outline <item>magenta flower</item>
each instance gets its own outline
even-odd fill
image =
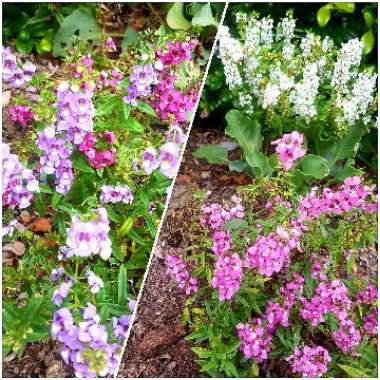
[[[243,275],[242,268],[242,261],[240,257],[237,253],[232,253],[234,254],[223,256],[219,256],[216,262],[212,280],[211,284],[213,288],[218,290],[219,296],[219,300],[222,301],[231,299],[239,290]]]
[[[296,161],[300,158],[305,155],[306,151],[302,148],[303,140],[303,135],[296,131],[294,131],[288,134],[284,134],[281,139],[278,139],[272,142],[271,144],[276,146],[276,151],[279,155],[279,159],[282,166],[285,170],[290,170],[294,166]]]
[[[295,348],[295,349],[292,355],[285,360],[289,361],[292,365],[292,372],[301,374],[303,378],[304,377],[315,378],[320,377],[326,373],[328,369],[327,364],[331,361],[331,357],[326,349],[320,346],[310,347],[305,345],[302,352],[299,348]]]
[[[189,263],[184,263],[182,257],[173,255],[168,255],[166,258],[166,263],[168,268],[167,273],[177,282],[180,289],[185,289],[186,294],[189,295],[196,292],[198,290],[197,283],[197,279],[191,275]]]
[[[352,352],[354,348],[358,346],[360,343],[361,338],[359,330],[357,330],[353,321],[349,320],[341,320],[339,325],[339,329],[332,333],[332,337],[336,345],[341,349],[343,353]]]
[[[239,349],[243,352],[245,358],[250,359],[254,358],[259,364],[266,360],[270,351],[270,343],[272,339],[272,336],[266,332],[263,326],[263,323],[261,319],[255,318],[257,319],[253,319],[252,324],[245,324],[239,323],[236,327],[238,336],[242,343]]]
[[[116,46],[112,38],[110,37],[108,37],[106,41],[106,46],[108,46],[112,51],[116,52],[117,50]]]
[[[33,120],[34,116],[34,114],[29,106],[17,105],[9,108],[10,117],[13,123],[17,123],[21,125],[23,127],[27,127],[29,123]]]

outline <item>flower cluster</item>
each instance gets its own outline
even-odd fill
[[[113,320],[113,335],[117,338],[121,340],[122,340],[126,339],[132,316],[128,314],[124,315],[118,318],[114,317],[113,316],[112,322]],[[136,301],[132,300],[128,303],[129,310],[130,310],[132,314],[134,310],[136,305]]]
[[[300,234],[298,230],[293,229],[289,232],[282,227],[278,227],[276,233],[271,232],[268,236],[259,235],[256,240],[254,245],[247,249],[245,260],[245,266],[251,268],[257,268],[260,274],[268,276],[272,276],[274,272],[278,272],[289,263],[291,250],[296,248],[299,249],[299,238]]]
[[[294,131],[288,134],[284,134],[281,139],[277,139],[271,143],[276,146],[276,151],[279,155],[279,159],[282,167],[286,170],[290,170],[295,164],[297,160],[305,155],[305,149],[302,148],[303,140],[303,135],[296,131]]]
[[[60,259],[66,259],[74,256],[83,257],[99,254],[102,259],[106,260],[111,256],[112,250],[112,243],[108,236],[110,229],[108,217],[106,209],[101,208],[91,210],[89,214],[81,217],[77,216],[72,216],[71,226],[67,231],[67,235],[66,246],[60,247]]]
[[[215,231],[212,236],[213,242],[214,243],[212,249],[213,253],[218,256],[222,256],[232,248],[232,240],[231,233],[228,231]]]
[[[158,168],[160,168],[160,170],[165,176],[169,178],[173,178],[176,172],[179,161],[178,160],[179,155],[180,151],[179,145],[174,142],[167,142],[160,147],[160,153],[159,157],[156,149],[152,147],[147,148],[144,152],[142,156],[142,166],[145,173],[149,175]]]
[[[147,64],[143,66],[139,65],[134,67],[132,72],[130,76],[130,85],[127,90],[128,92],[124,99],[125,102],[135,106],[137,105],[137,97],[145,97],[151,93],[151,85],[155,83],[156,79],[155,73],[151,64]]]
[[[363,327],[366,333],[367,334],[371,336],[377,336],[378,334],[378,310],[376,306],[372,311],[365,315],[363,319]]]
[[[202,206],[200,220],[200,224],[203,226],[207,226],[214,230],[222,230],[226,222],[231,219],[238,218],[243,218],[245,214],[244,211],[244,207],[240,198],[236,196],[231,196],[231,204],[222,206],[222,205],[214,203],[207,205]]]
[[[324,317],[328,312],[332,313],[341,321],[345,319],[352,304],[352,301],[350,300],[346,286],[339,280],[335,279],[330,283],[321,282],[315,290],[314,295],[310,301],[303,297],[302,298],[303,306],[300,311],[300,315],[306,320],[310,320],[312,326],[316,326],[321,322],[325,321]]]
[[[296,23],[289,11],[287,16],[275,24],[273,19],[266,17],[259,20],[257,14],[250,15],[238,13],[236,18],[238,38],[233,38],[228,27],[224,25],[219,31],[219,56],[223,65],[226,83],[240,101],[241,110],[251,115],[254,109],[261,108],[270,114],[274,110],[284,111],[290,118],[300,118],[307,124],[318,118],[317,103],[323,91],[323,97],[333,101],[327,111],[335,120],[337,131],[348,131],[350,126],[361,120],[366,124],[375,123],[375,114],[371,106],[376,104],[376,85],[377,75],[372,68],[361,70],[361,64],[363,52],[363,43],[356,38],[342,44],[340,49],[334,46],[332,39],[327,36],[323,38],[310,32],[304,37],[300,39],[295,36]]]
[[[198,290],[197,282],[196,278],[192,276],[189,263],[184,263],[184,262],[181,256],[169,255],[166,258],[166,262],[168,269],[167,273],[177,282],[180,289],[185,289],[186,294],[192,294]]]
[[[29,106],[20,105],[16,105],[9,108],[9,111],[10,117],[13,123],[17,123],[23,127],[27,127],[29,124],[34,118],[34,114]]]
[[[377,288],[374,284],[370,283],[369,283],[365,289],[357,294],[357,300],[362,303],[367,304],[371,304],[378,299],[378,292]]]
[[[59,288],[54,291],[52,301],[58,306],[60,306],[65,298],[69,295],[70,290],[73,285],[73,282],[70,280],[66,281],[68,282],[63,282],[59,287]]]
[[[339,329],[332,333],[332,337],[336,345],[341,349],[343,353],[349,352],[359,345],[361,339],[360,332],[356,328],[354,323],[350,320],[342,320],[339,325]]]
[[[116,152],[114,148],[106,149],[101,152],[95,147],[96,139],[92,132],[87,132],[79,146],[80,151],[88,158],[90,165],[96,169],[101,169],[105,167],[113,165],[115,162]],[[112,132],[107,132],[103,135],[109,145],[114,142],[114,136]]]
[[[57,132],[65,132],[68,140],[73,144],[77,145],[81,144],[87,133],[93,131],[93,119],[95,115],[95,109],[92,101],[93,91],[88,89],[84,90],[75,85],[71,85],[67,82],[63,82],[58,86],[57,93],[58,106],[57,117]]]
[[[357,176],[346,178],[338,190],[334,191],[329,188],[324,188],[321,195],[318,195],[317,188],[312,188],[312,189],[309,195],[301,199],[299,206],[300,214],[304,216],[305,218],[314,219],[318,218],[322,213],[327,214],[334,214],[339,215],[352,210],[355,208],[365,212],[377,212],[377,201],[372,203],[371,198],[374,193],[375,188],[372,186],[361,185],[361,178]]]
[[[331,359],[330,355],[326,349],[320,346],[312,347],[305,345],[302,352],[297,346],[294,351],[292,355],[286,359],[292,364],[292,372],[301,374],[302,377],[313,378],[320,377],[327,372],[327,366]]]
[[[21,88],[27,85],[31,80],[36,70],[36,66],[30,62],[26,62],[20,67],[18,66],[16,56],[12,54],[10,48],[8,47],[2,49],[2,64],[3,62],[2,78],[4,82],[9,83],[16,88]]]
[[[17,206],[20,208],[25,208],[29,207],[33,198],[33,193],[39,191],[39,184],[32,171],[32,170],[24,168],[20,162],[18,156],[10,152],[10,147],[7,143],[2,143],[2,196],[3,204],[13,207]]]
[[[242,351],[246,359],[254,358],[257,363],[261,363],[266,360],[270,351],[270,343],[272,339],[271,335],[267,335],[263,326],[263,323],[261,319],[254,319],[251,324],[241,324],[241,323],[236,326],[238,336],[242,343],[240,347],[240,351]]]
[[[72,146],[64,138],[56,137],[56,129],[54,125],[52,125],[37,133],[38,137],[37,146],[41,149],[43,153],[40,157],[41,172],[47,174],[55,174],[56,180],[56,191],[65,195],[70,190],[74,177],[72,167],[72,163],[69,158],[72,152]]]
[[[237,253],[234,253],[230,255],[219,256],[216,262],[212,280],[211,284],[213,288],[218,290],[219,298],[220,301],[231,299],[239,289],[243,275],[242,268],[242,261],[240,257]]]
[[[115,186],[107,185],[103,185],[101,190],[102,190],[100,197],[100,202],[103,203],[115,203],[122,202],[126,204],[131,204],[133,200],[133,194],[130,188],[126,185],[119,185]]]
[[[271,301],[268,301],[268,305],[265,313],[266,327],[269,333],[273,334],[276,330],[278,324],[286,328],[289,326],[289,310],[285,307],[281,307],[279,303],[275,303]]]
[[[87,377],[95,378],[99,376],[114,375],[116,371],[120,357],[120,346],[116,343],[109,343],[109,338],[105,326],[99,323],[100,319],[96,312],[96,306],[89,304],[83,311],[81,322],[76,323],[72,314],[68,308],[60,308],[55,312],[51,329],[52,337],[62,344],[61,353],[62,358],[66,364],[72,364],[76,377],[89,378]]]

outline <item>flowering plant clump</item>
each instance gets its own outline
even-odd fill
[[[19,142],[8,133],[4,136],[9,142],[3,144],[3,169],[4,241],[10,246],[20,244],[27,249],[5,267],[4,284],[7,307],[3,351],[5,356],[13,351],[21,357],[28,342],[57,340],[62,360],[80,377],[115,376],[119,363],[123,341],[127,336],[137,295],[164,207],[171,180],[176,174],[188,126],[197,101],[203,67],[206,63],[197,52],[196,47],[202,47],[202,38],[195,29],[187,32],[162,28],[156,33],[139,32],[137,38],[127,46],[121,45],[103,30],[93,42],[74,37],[70,43],[56,75],[48,75],[41,70],[38,59],[33,64],[13,53],[13,47],[3,48],[3,82],[13,90],[8,113],[11,127],[21,136]],[[191,293],[197,290],[197,284],[192,277],[186,278],[186,268],[175,262],[176,275]]]
[[[369,135],[377,136],[377,72],[366,55],[365,42],[356,38],[334,41],[334,36],[321,36],[297,25],[305,21],[293,17],[293,10],[288,10],[283,18],[262,17],[255,11],[244,13],[237,6],[228,13],[229,25],[220,27],[218,44],[218,56],[214,65],[216,71],[208,76],[222,79],[209,82],[230,101],[224,107],[231,107],[225,116],[227,123],[226,134],[236,140],[242,151],[238,160],[229,160],[229,149],[223,146],[202,146],[194,154],[199,158],[205,158],[211,163],[229,164],[230,170],[247,173],[254,177],[269,177],[280,171],[287,171],[290,179],[297,187],[299,192],[304,192],[311,183],[330,176],[338,183],[348,176],[360,175],[361,171],[353,164],[356,156],[363,157],[366,153],[365,147],[360,145],[361,140],[369,141]],[[371,165],[371,170],[376,171],[375,165]],[[215,98],[210,97],[210,105]]]
[[[375,186],[365,183],[362,177],[347,177],[341,186],[313,188],[307,196],[300,196],[293,185],[281,176],[270,180],[259,180],[255,184],[238,188],[238,194],[221,204],[207,202],[207,196],[204,192],[197,196],[197,202],[206,201],[194,214],[188,247],[178,251],[175,259],[182,276],[171,276],[183,288],[189,278],[197,287],[186,293],[191,297],[186,301],[183,321],[191,326],[192,332],[188,338],[202,343],[202,347],[194,347],[203,371],[213,376],[259,376],[263,368],[272,367],[277,376],[288,377],[296,375],[307,377],[336,376],[353,373],[371,375],[377,371],[376,352],[377,289],[373,282],[359,276],[354,252],[374,244],[377,228],[377,198]],[[271,208],[267,207],[268,201],[275,198],[277,189],[282,189],[275,204]],[[351,250],[354,259],[344,260],[346,250]],[[168,256],[169,273],[173,273],[173,258]]]

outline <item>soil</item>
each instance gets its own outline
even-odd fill
[[[187,295],[173,284],[166,274],[165,258],[167,254],[172,254],[185,244],[188,218],[193,192],[199,188],[206,188],[210,191],[209,200],[215,200],[220,199],[221,195],[232,194],[238,185],[251,182],[250,178],[243,175],[231,174],[226,166],[218,165],[210,165],[204,160],[198,160],[191,154],[200,146],[206,144],[233,144],[219,129],[206,129],[199,125],[193,127],[173,190],[167,214],[161,229],[157,246],[154,253],[138,308],[137,314],[120,368],[118,377],[202,377],[196,362],[197,357],[191,350],[192,344],[186,341],[185,337],[189,332],[180,323],[184,305]]]

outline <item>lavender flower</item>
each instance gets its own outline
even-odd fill
[[[140,96],[146,96],[150,94],[151,90],[151,86],[155,79],[154,71],[151,63],[143,66],[135,66],[130,76],[130,81],[131,85],[127,89],[128,92],[124,99],[125,102],[135,106],[137,105],[137,98]]]
[[[67,297],[73,284],[73,283],[70,279],[69,281],[62,283],[59,288],[54,291],[53,296],[53,302],[58,306],[60,306],[65,298]]]
[[[52,282],[57,282],[66,275],[65,269],[63,267],[59,267],[57,268],[52,270],[50,279],[51,279]]]
[[[3,143],[2,146],[2,192],[3,204],[13,207],[17,206],[20,208],[25,208],[30,206],[34,192],[39,192],[39,185],[32,171],[23,167],[19,161],[17,155],[10,153],[10,145]]]
[[[100,196],[100,201],[103,203],[115,203],[122,202],[126,204],[131,204],[133,200],[133,194],[129,187],[126,185],[121,186],[121,185],[116,186],[104,185],[102,187],[102,192]]]
[[[142,156],[142,165],[144,172],[148,175],[149,175],[155,170],[159,167],[160,163],[158,159],[157,158],[157,150],[152,147],[148,147],[144,152]]]
[[[61,247],[61,258],[66,259],[73,256],[86,257],[96,254],[100,255],[102,259],[106,260],[111,256],[112,250],[112,243],[108,236],[110,229],[107,211],[103,208],[91,210],[90,214],[81,217],[75,216],[72,217],[72,226],[67,231],[67,235],[66,246]]]
[[[165,176],[169,178],[173,178],[176,172],[177,166],[178,164],[179,148],[176,144],[171,142],[167,142],[162,146],[160,148],[160,170]]]
[[[104,286],[104,284],[101,278],[97,276],[96,276],[94,272],[90,270],[87,270],[86,273],[87,280],[90,287],[91,292],[94,294],[98,293]]]
[[[2,237],[7,236],[11,237],[13,235],[15,227],[18,225],[18,221],[15,219],[14,219],[7,225],[3,226],[2,231]]]

